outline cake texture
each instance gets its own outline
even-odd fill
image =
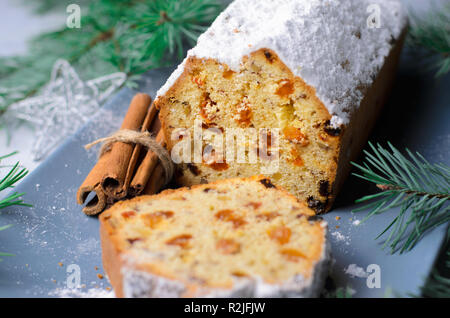
[[[204,185],[165,191],[158,195],[140,197],[127,201],[119,202],[100,216],[101,226],[100,230],[103,256],[103,265],[117,297],[317,297],[323,286],[329,265],[329,247],[326,237],[327,225],[323,220],[287,191],[272,184],[270,180],[262,176],[243,179],[228,179]]]
[[[159,91],[155,103],[160,109],[160,118],[169,149],[173,149],[180,140],[174,137],[181,128],[192,137],[196,121],[201,121],[203,130],[215,129],[225,136],[230,128],[255,129],[261,138],[274,143],[263,147],[244,141],[247,158],[256,152],[258,162],[240,161],[226,157],[216,160],[217,154],[227,154],[227,142],[221,150],[203,145],[210,153],[199,160],[179,163],[178,183],[187,186],[231,177],[246,177],[262,173],[270,177],[273,182],[284,187],[319,213],[329,210],[350,168],[350,161],[356,157],[365,143],[392,84],[406,29],[407,19],[404,10],[398,0],[235,0],[199,39],[196,47],[189,51],[186,58]],[[277,159],[277,171],[264,172],[262,167]],[[278,135],[266,133],[263,129],[277,129]]]

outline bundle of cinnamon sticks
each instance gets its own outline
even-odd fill
[[[159,191],[165,182],[164,170],[156,154],[139,144],[115,142],[108,151],[101,156],[80,187],[77,194],[78,204],[84,205],[83,212],[88,215],[95,215],[100,213],[108,206],[117,201],[143,194],[154,194]],[[138,93],[132,100],[120,129],[144,132],[154,132],[156,136],[156,141],[165,147],[164,138],[157,115],[158,111],[152,101],[151,97],[146,94]]]

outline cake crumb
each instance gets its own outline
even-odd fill
[[[63,263],[62,262],[58,262],[58,265],[61,267],[63,267]]]
[[[101,274],[97,274],[97,276],[99,279],[103,279],[103,275]]]
[[[338,222],[341,218],[340,216],[336,216],[335,218]]]

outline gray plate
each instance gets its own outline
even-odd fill
[[[15,253],[15,257],[6,257],[0,265],[0,297],[43,297],[63,295],[71,276],[67,271],[71,263],[79,266],[82,292],[105,289],[108,285],[107,279],[99,279],[96,275],[102,271],[97,218],[84,216],[75,200],[77,189],[96,161],[96,151],[85,152],[83,145],[117,130],[135,91],[125,88],[107,103],[88,124],[70,138],[17,187],[16,191],[26,192],[25,201],[34,204],[33,208],[12,208],[2,211],[1,224],[14,224],[12,228],[0,232],[0,250]],[[344,287],[349,286],[356,292],[355,297],[383,297],[389,289],[402,295],[416,292],[432,268],[445,234],[445,227],[441,227],[425,236],[412,252],[401,255],[390,255],[388,251],[381,250],[380,242],[373,239],[389,223],[396,211],[390,211],[356,227],[352,222],[362,219],[366,213],[352,214],[355,199],[374,190],[370,185],[354,177],[350,177],[333,211],[325,216],[329,224],[333,255],[335,262],[332,275],[338,286]],[[450,112],[448,105],[449,95],[449,77],[436,81],[431,76],[415,73],[417,67],[412,59],[404,54],[394,92],[370,140],[391,141],[401,149],[406,146],[413,150],[417,150],[432,161],[449,164],[450,129],[448,123]],[[366,278],[354,277],[344,272],[352,263],[364,270],[371,264],[377,264],[381,271],[381,288],[368,288]],[[149,72],[139,90],[153,95],[171,72],[167,68]]]

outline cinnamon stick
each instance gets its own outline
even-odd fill
[[[154,169],[153,173],[152,173],[147,185],[143,191],[143,194],[152,195],[157,193],[164,186],[165,180],[165,173],[162,165],[158,163]]]
[[[145,156],[137,169],[129,188],[129,195],[134,196],[139,195],[143,191],[149,180],[158,162],[158,156],[153,152],[148,149]],[[156,137],[156,141],[160,143],[164,148],[166,145],[164,139],[163,131],[161,129]]]
[[[108,158],[108,164],[103,171],[98,172],[103,174],[101,184],[101,186],[106,196],[116,199],[123,199],[127,195],[128,187],[134,171],[141,147],[133,144],[119,142],[115,142],[111,148]],[[152,98],[146,94],[136,94],[132,100],[127,113],[122,124],[121,129],[137,130],[141,130],[143,123],[146,121],[151,123],[153,119],[150,115],[157,112],[148,110]]]
[[[139,144],[136,144],[132,155],[130,161],[126,177],[124,184],[124,188],[126,189],[126,195],[128,194],[134,196],[137,194],[132,186],[130,187],[131,180],[134,180],[133,176],[135,171],[136,165],[139,159],[140,153],[142,150],[143,146]],[[148,111],[141,127],[141,132],[145,132],[149,130],[158,112],[156,106],[153,102]],[[152,170],[155,167],[151,167]],[[147,183],[145,181],[144,185]]]
[[[100,213],[120,199],[124,199],[127,195],[134,196],[141,193],[152,194],[157,193],[165,184],[165,171],[156,154],[149,150],[145,153],[140,154],[144,147],[140,144],[131,144],[120,142],[114,142],[109,151],[105,150],[95,166],[90,172],[77,192],[77,201],[81,206],[89,199],[83,210],[84,214],[93,215]],[[121,129],[145,132],[149,131],[158,132],[156,139],[161,145],[166,146],[164,136],[158,119],[155,120],[158,111],[154,103],[149,107],[152,98],[145,94],[137,94],[131,102],[127,113],[123,121]],[[93,193],[93,198],[88,196]]]
[[[93,193],[94,191],[95,195],[86,205],[82,210],[85,214],[90,215],[95,215],[103,211],[107,203],[107,199],[101,187],[101,181],[103,177],[103,172],[109,164],[110,154],[111,153],[107,153],[103,156],[102,156],[94,167],[90,172],[78,190],[77,195],[77,200],[78,204],[83,205],[88,198],[89,194]]]

